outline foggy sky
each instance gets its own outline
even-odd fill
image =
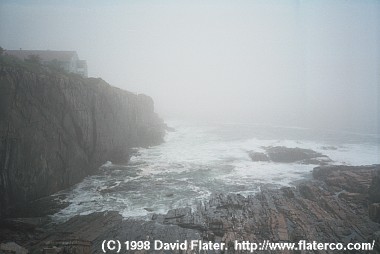
[[[164,118],[182,118],[229,122],[273,123],[282,125],[311,126],[333,129],[339,128],[364,132],[379,132],[380,66],[380,1],[300,1],[264,1],[236,0],[146,1],[142,0],[130,1],[24,1],[18,0],[0,2],[0,46],[6,49],[30,49],[75,50],[81,59],[87,60],[90,76],[101,77],[111,84],[136,93],[144,93],[153,97],[157,112]]]

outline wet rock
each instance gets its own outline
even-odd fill
[[[319,164],[323,163],[323,164],[327,163],[331,161],[327,156],[309,149],[298,148],[298,147],[294,148],[290,148],[282,146],[277,146],[273,147],[264,147],[265,150],[271,161],[285,163],[290,163],[297,162],[307,164]]]
[[[380,231],[378,231],[374,233],[373,236],[374,237],[369,238],[368,241],[370,242],[374,240],[375,240],[375,245],[374,250],[378,252],[376,253],[380,253]]]
[[[250,150],[249,155],[252,161],[269,161],[269,157],[264,153],[251,151]]]
[[[52,196],[49,196],[21,204],[15,206],[9,209],[10,213],[10,217],[18,218],[29,217],[33,218],[37,217],[41,217],[53,214],[58,212],[68,206],[69,204],[65,199],[65,195],[56,195]]]
[[[313,169],[313,176],[314,178],[325,182],[329,185],[330,189],[334,189],[338,191],[343,189],[353,193],[364,193],[368,195],[370,186],[374,178],[373,174],[378,170],[379,166],[377,165],[360,166],[356,166],[330,165],[332,166],[317,167]],[[374,194],[375,197],[378,194]]]
[[[46,217],[35,217],[33,218],[13,218],[15,219],[10,218],[4,219],[0,221],[0,226],[9,228],[14,230],[21,231],[21,230],[26,232],[35,230],[42,225],[46,224],[47,223],[51,221]]]
[[[45,243],[47,247],[43,247],[43,253],[46,254],[64,254],[68,253],[83,254],[90,254],[91,252],[91,242],[85,240],[77,239],[71,239],[67,240],[57,240]]]
[[[6,243],[0,244],[0,253],[6,253],[23,254],[27,254],[28,252],[28,250],[23,247],[19,245],[14,242],[10,242]]]
[[[369,188],[369,201],[373,203],[380,203],[380,170],[374,170],[371,184]]]
[[[380,223],[380,203],[373,203],[369,205],[369,215],[370,219],[374,221],[375,222]]]
[[[303,184],[300,184],[297,188],[302,197],[309,200],[314,201],[318,200],[317,199],[315,195],[315,190],[307,183]]]
[[[327,156],[309,149],[297,148],[290,148],[282,146],[276,146],[274,147],[262,147],[265,149],[266,153],[250,151],[248,153],[252,161],[270,161],[282,163],[290,163],[311,164],[324,166],[322,165],[328,165],[332,160]]]
[[[281,189],[286,197],[290,198],[294,198],[295,197],[294,195],[293,188],[289,187],[285,187],[281,188]]]

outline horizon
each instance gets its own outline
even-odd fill
[[[60,50],[76,51],[80,59],[87,60],[89,76],[100,77],[112,85],[136,93],[145,93],[154,99],[156,110],[164,119],[178,118],[225,122],[265,123],[279,125],[342,129],[379,134],[380,63],[380,1],[374,1],[255,1],[132,1],[126,2],[114,1],[105,3],[100,1],[21,1],[3,1],[0,5],[0,46],[5,49]]]

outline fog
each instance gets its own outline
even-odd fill
[[[0,2],[0,46],[6,49],[30,49],[75,50],[81,59],[87,60],[89,76],[100,77],[115,86],[137,93],[144,93],[153,97],[157,112],[165,119],[180,118],[224,122],[270,123],[274,124],[348,130],[369,133],[379,132],[380,66],[380,1],[283,1],[218,0],[162,1],[47,1],[4,1]]]

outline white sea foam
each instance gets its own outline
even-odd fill
[[[103,168],[108,168],[112,166],[113,165],[111,161],[107,161],[100,167]]]
[[[70,190],[66,191],[67,199],[70,205],[52,217],[57,220],[66,220],[77,214],[86,214],[97,211],[117,210],[125,217],[143,217],[151,213],[164,213],[173,208],[187,206],[195,207],[197,201],[206,199],[213,193],[239,193],[243,195],[250,195],[258,192],[261,186],[269,184],[273,186],[292,186],[294,181],[310,177],[314,165],[305,165],[293,163],[253,162],[248,155],[248,151],[264,151],[263,147],[272,146],[301,147],[314,150],[330,157],[336,164],[359,165],[380,163],[378,137],[355,134],[317,131],[303,128],[292,128],[229,124],[225,125],[196,125],[179,122],[168,123],[177,130],[168,133],[163,144],[158,146],[146,149],[139,149],[138,154],[132,157],[128,165],[117,165],[107,162],[101,167],[105,169],[100,175],[90,176]]]

